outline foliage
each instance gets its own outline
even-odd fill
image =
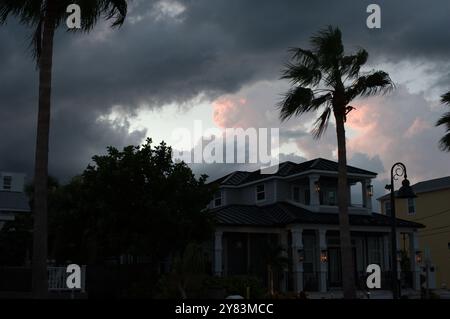
[[[444,126],[446,131],[445,135],[440,139],[439,145],[441,150],[444,151],[450,152],[450,112],[446,112],[448,113],[443,114],[441,118],[437,121],[436,126]],[[445,93],[447,94],[442,95],[441,99],[442,103],[446,104],[450,107],[450,92]]]
[[[343,118],[353,109],[347,106],[353,99],[388,91],[393,88],[393,84],[387,73],[380,71],[361,72],[362,68],[368,60],[368,54],[366,50],[360,48],[355,54],[345,55],[341,31],[330,26],[311,38],[311,49],[293,48],[289,50],[292,54],[291,60],[286,64],[281,79],[288,79],[293,86],[285,95],[279,106],[281,119],[286,120],[294,116],[300,116],[306,113],[320,111],[320,116],[316,119],[314,128],[312,132],[315,137],[319,138],[326,130],[332,113]]]
[[[162,143],[154,148],[150,139],[142,146],[129,146],[120,151],[113,147],[107,148],[107,154],[94,156],[92,165],[89,165],[82,175],[74,177],[67,185],[60,185],[55,181],[49,180],[49,247],[50,257],[60,263],[65,263],[69,260],[81,263],[92,263],[101,262],[108,257],[124,255],[147,256],[154,265],[168,254],[183,251],[188,242],[208,239],[212,230],[212,220],[204,209],[211,199],[212,191],[205,183],[206,175],[197,179],[186,163],[173,163],[171,148]],[[28,191],[33,198],[32,188]]]

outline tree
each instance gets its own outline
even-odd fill
[[[292,86],[278,106],[280,110],[280,118],[283,122],[294,116],[300,116],[310,112],[321,112],[315,122],[312,133],[315,138],[320,138],[327,128],[331,115],[334,115],[336,129],[338,152],[338,197],[343,286],[345,298],[355,298],[356,294],[351,245],[348,210],[349,199],[348,194],[345,124],[347,116],[355,108],[348,104],[357,97],[362,97],[388,91],[394,87],[389,75],[382,71],[374,71],[363,73],[361,69],[368,59],[368,54],[364,49],[360,49],[354,54],[345,56],[340,28],[329,26],[310,39],[311,49],[294,48],[290,49],[292,56],[291,61],[287,63],[281,78],[289,80]]]
[[[446,132],[444,136],[440,139],[439,145],[441,150],[444,151],[450,152],[450,112],[447,112],[437,121],[436,126],[440,126],[442,125],[446,128]],[[450,92],[445,93],[447,94],[442,95],[441,100],[441,102],[450,106]]]
[[[269,292],[270,296],[274,296],[275,291],[274,290],[274,276],[284,270],[288,264],[288,257],[285,256],[285,251],[283,247],[279,245],[275,245],[273,242],[267,241],[264,246],[265,247],[264,252],[264,257],[267,268]]]
[[[91,235],[95,235],[98,247],[106,256],[135,255],[143,255],[151,257],[156,261],[167,256],[171,252],[183,251],[188,242],[210,239],[211,219],[204,209],[212,198],[212,189],[205,184],[207,176],[203,175],[197,179],[190,168],[183,162],[172,162],[172,149],[163,142],[154,148],[150,138],[143,146],[127,146],[121,151],[109,146],[107,155],[93,156],[94,165],[89,165],[82,175],[83,201],[83,210],[91,219]]]
[[[4,24],[10,15],[17,17],[21,23],[33,29],[32,46],[33,51],[39,73],[39,87],[38,120],[36,142],[34,177],[35,186],[33,248],[32,269],[32,288],[34,297],[41,298],[46,296],[48,291],[47,264],[47,190],[50,115],[52,78],[53,44],[55,31],[66,18],[66,9],[71,4],[78,4],[82,8],[81,21],[81,30],[87,32],[94,27],[99,18],[113,19],[112,27],[123,25],[127,12],[127,0],[0,0],[0,24]]]

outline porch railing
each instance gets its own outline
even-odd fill
[[[75,290],[80,291],[84,293],[85,291],[86,266],[81,266],[81,288],[77,289],[72,289],[68,288],[66,283],[67,279],[70,274],[66,271],[67,267],[48,267],[48,287],[49,291],[62,291]]]

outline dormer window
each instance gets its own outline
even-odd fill
[[[214,196],[213,203],[214,207],[218,207],[222,206],[223,200],[223,192],[220,190],[214,194]]]
[[[11,190],[12,184],[12,177],[10,176],[4,176],[3,179],[3,189],[6,190]]]
[[[263,184],[261,184],[256,186],[256,197],[257,201],[261,201],[265,200],[265,185]]]

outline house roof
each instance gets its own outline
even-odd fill
[[[445,189],[449,189],[450,187],[450,176],[439,178],[438,178],[417,183],[411,186],[413,190],[416,194],[435,191]],[[381,200],[388,199],[390,195],[389,193],[378,198],[377,200]]]
[[[216,184],[237,186],[253,182],[271,177],[286,177],[314,170],[333,172],[338,172],[338,163],[333,161],[321,158],[316,159],[300,163],[296,163],[288,161],[279,164],[279,167],[276,173],[272,174],[262,174],[260,169],[252,172],[242,171],[236,171],[222,177],[212,182],[211,184]],[[365,175],[375,177],[377,173],[348,165],[347,168],[348,174],[352,174]]]
[[[318,224],[335,225],[339,224],[338,214],[332,213],[319,213],[310,211],[304,208],[283,202],[273,204],[264,206],[248,205],[231,205],[216,209],[212,211],[216,219],[217,223],[221,225],[238,226],[275,227],[294,223],[307,224]],[[350,214],[350,224],[354,226],[391,226],[391,221],[390,217],[376,213],[365,215]],[[397,226],[411,228],[423,228],[425,225],[400,219],[397,219]]]
[[[0,212],[30,212],[29,201],[26,195],[22,192],[0,191]]]

